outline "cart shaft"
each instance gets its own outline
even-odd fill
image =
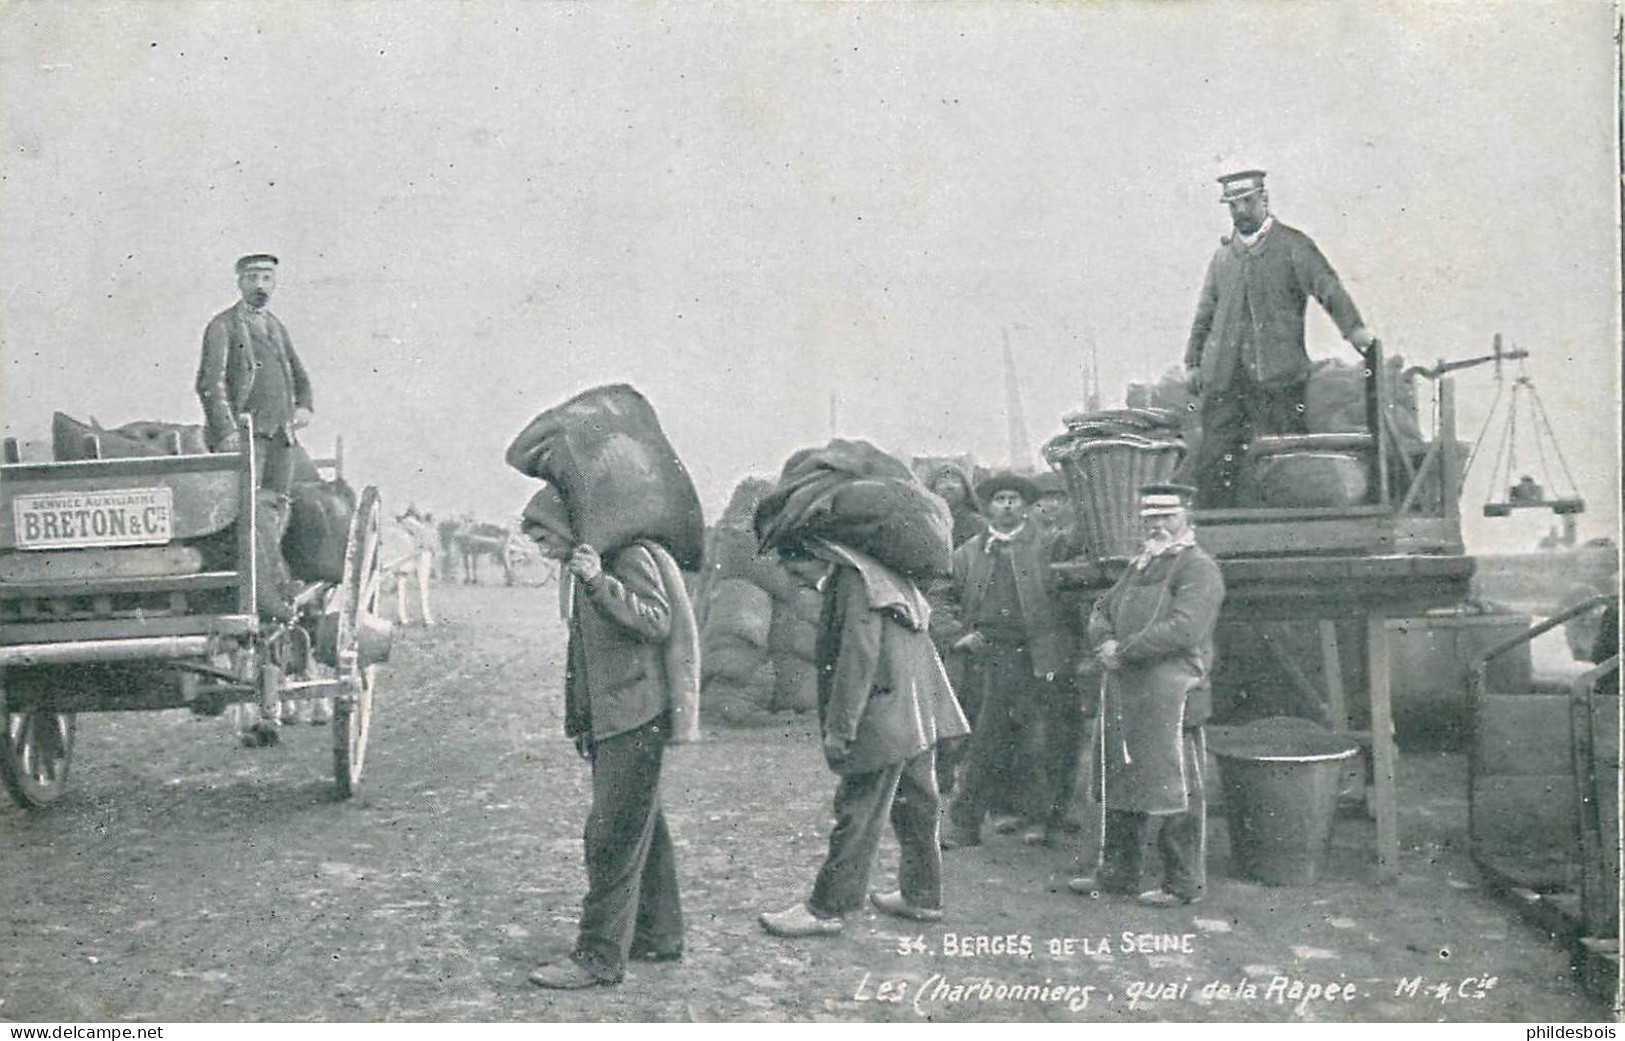
[[[210,656],[219,649],[217,638],[209,635],[187,635],[95,640],[57,643],[24,644],[0,647],[0,667],[76,664],[91,664],[139,660],[170,659]]]

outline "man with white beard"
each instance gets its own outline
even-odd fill
[[[1150,484],[1140,489],[1140,512],[1147,533],[1143,547],[1115,585],[1095,605],[1089,623],[1089,638],[1105,674],[1095,745],[1094,793],[1104,809],[1104,835],[1098,874],[1069,881],[1073,892],[1137,894],[1140,902],[1157,907],[1196,903],[1204,895],[1206,880],[1205,786],[1201,727],[1211,713],[1210,675],[1214,653],[1213,635],[1226,589],[1217,563],[1196,544],[1189,508],[1196,490],[1182,485]],[[1153,817],[1162,817],[1158,841],[1165,877],[1160,887],[1140,893],[1141,858],[1146,831]]]

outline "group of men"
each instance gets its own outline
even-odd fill
[[[1055,845],[1071,829],[1080,762],[1092,764],[1091,794],[1106,809],[1101,871],[1073,879],[1075,891],[1130,893],[1152,905],[1196,902],[1205,890],[1204,792],[1199,729],[1211,712],[1212,637],[1224,591],[1218,567],[1196,544],[1190,518],[1194,489],[1173,483],[1141,488],[1138,507],[1146,533],[1144,547],[1117,584],[1084,614],[1056,588],[1051,564],[1080,550],[1076,534],[1054,520],[1044,501],[1060,494],[1056,482],[1007,473],[990,476],[976,487],[987,525],[955,549],[953,579],[937,588],[936,644],[959,680],[956,689],[973,727],[967,750],[946,750],[939,763],[940,788],[953,794],[939,844],[947,851],[981,844],[985,820],[1033,845]],[[1140,853],[1150,816],[1167,817],[1160,839],[1165,871],[1161,886],[1140,891]],[[969,482],[949,466],[935,476],[932,488],[964,510]]]
[[[1153,905],[1189,904],[1204,896],[1206,851],[1200,726],[1209,712],[1213,631],[1225,590],[1218,566],[1195,542],[1191,508],[1230,506],[1246,447],[1256,436],[1304,431],[1306,300],[1317,298],[1358,351],[1377,345],[1334,272],[1309,237],[1270,215],[1263,171],[1249,170],[1219,178],[1234,228],[1210,262],[1185,355],[1188,386],[1200,395],[1204,439],[1187,472],[1192,483],[1144,486],[1136,503],[1146,531],[1142,549],[1084,618],[1058,597],[1050,564],[1081,549],[1058,518],[1065,490],[1014,474],[998,474],[974,488],[963,472],[942,473],[932,484],[953,509],[953,579],[929,591],[848,545],[796,538],[771,547],[792,575],[824,595],[816,652],[824,756],[839,777],[829,849],[806,900],[761,916],[762,927],[780,936],[832,935],[868,898],[879,912],[920,922],[942,919],[941,852],[980,843],[984,818],[1006,819],[1033,845],[1052,842],[1064,831],[1086,742],[1093,794],[1104,810],[1104,839],[1098,870],[1070,881],[1076,892],[1132,894]],[[671,733],[671,699],[685,655],[670,653],[691,613],[677,568],[659,543],[639,541],[606,557],[575,539],[558,493],[547,487],[526,508],[523,532],[569,572],[565,731],[592,765],[592,800],[584,835],[588,888],[572,955],[538,967],[530,979],[542,987],[570,989],[618,983],[628,960],[673,961],[683,956],[683,931],[674,848],[659,801],[662,750]],[[311,385],[284,326],[265,308],[276,280],[277,258],[255,253],[236,263],[241,301],[208,323],[197,382],[212,448],[254,451],[267,501],[285,518],[295,432],[310,418]],[[869,895],[868,879],[888,820],[900,841],[899,889]],[[1160,819],[1161,883],[1141,893],[1142,852],[1152,819]],[[253,446],[240,444],[237,416],[253,416]],[[953,794],[943,827],[942,793]]]

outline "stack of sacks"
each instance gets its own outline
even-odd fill
[[[266,608],[280,608],[278,587],[293,578],[309,581],[341,582],[350,521],[357,500],[354,491],[342,481],[325,482],[303,447],[295,445],[294,473],[287,530],[279,546],[273,539],[278,517],[266,511],[258,528],[257,565]],[[202,425],[142,420],[106,429],[93,420],[89,425],[59,412],[52,417],[53,457],[60,461],[93,459],[91,438],[95,438],[100,459],[134,458],[207,452]],[[236,566],[235,526],[202,541],[206,559],[212,567],[225,568]]]
[[[180,454],[202,454],[208,452],[203,425],[155,421],[137,421],[114,428],[104,428],[93,420],[87,424],[58,411],[52,417],[52,457],[57,461],[77,461],[91,458],[89,438],[93,436],[98,439],[101,458],[128,458],[171,455],[178,444]],[[321,481],[319,472],[308,454],[300,444],[294,444],[294,480],[296,484]]]
[[[1367,431],[1365,373],[1362,363],[1337,359],[1319,359],[1313,363],[1305,396],[1305,418],[1309,433],[1347,433]],[[1185,439],[1194,455],[1200,432],[1198,401],[1187,392],[1182,368],[1171,368],[1154,383],[1130,383],[1125,399],[1130,408],[1172,411],[1184,417]],[[1397,355],[1384,358],[1383,378],[1390,411],[1402,449],[1414,453],[1422,443],[1414,381],[1403,377],[1404,361]]]
[[[771,710],[775,685],[773,664],[768,650],[775,606],[769,586],[762,584],[766,571],[776,572],[770,588],[782,587],[787,577],[775,563],[757,557],[755,536],[749,527],[757,505],[773,486],[765,479],[748,477],[737,487],[719,523],[708,533],[706,561],[695,611],[700,623],[702,675],[702,702],[708,716],[731,725],[758,723]]]
[[[1310,433],[1339,433],[1366,432],[1368,428],[1366,406],[1366,375],[1362,364],[1326,359],[1314,363],[1306,392],[1305,415]],[[1390,417],[1399,436],[1399,448],[1413,455],[1422,444],[1414,381],[1403,377],[1403,359],[1396,355],[1384,359],[1382,379]]]
[[[719,523],[708,534],[703,590],[696,611],[701,627],[704,705],[709,716],[730,725],[755,725],[773,722],[773,712],[815,712],[817,704],[813,649],[822,600],[816,592],[798,586],[772,553],[757,554],[757,539],[751,527],[758,505],[775,487],[771,481],[749,476],[737,487]]]
[[[93,420],[91,424],[86,424],[57,411],[52,420],[53,458],[58,461],[73,461],[94,458],[90,448],[90,438],[95,437],[99,443],[100,457],[108,459],[173,455],[177,446],[180,454],[200,454],[206,452],[202,426],[151,421],[139,421],[111,429],[103,428]]]
[[[770,711],[775,679],[774,666],[768,650],[775,604],[764,590],[744,579],[727,579],[715,586],[709,599],[707,621],[701,628],[702,699],[707,715],[727,724],[745,725],[758,721],[763,713]]]
[[[1274,441],[1250,452],[1238,492],[1238,503],[1261,507],[1347,507],[1371,501],[1370,452],[1339,443],[1338,435],[1369,434],[1367,399],[1369,383],[1363,363],[1325,360],[1315,362],[1305,394],[1305,420],[1309,435]],[[1390,443],[1390,495],[1401,499],[1406,493],[1404,470],[1395,455],[1419,464],[1424,446],[1418,420],[1414,383],[1402,376],[1403,360],[1396,356],[1385,359],[1382,380],[1389,423],[1384,433]],[[1432,508],[1438,499],[1437,488],[1423,491],[1423,508]]]
[[[814,712],[817,708],[817,680],[815,663],[815,645],[822,608],[822,594],[791,581],[786,583],[785,595],[774,600],[768,647],[774,675],[772,707],[775,711]]]
[[[769,570],[778,572],[776,563],[759,558],[752,523],[756,506],[773,489],[772,481],[752,476],[742,480],[735,490],[719,521],[707,532],[703,567],[700,573],[699,593],[696,598],[696,612],[702,627],[706,621],[709,601],[713,591],[724,581],[736,579],[747,580],[764,589],[771,589],[778,576],[769,578],[762,573]]]

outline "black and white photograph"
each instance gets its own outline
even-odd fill
[[[0,1022],[15,1028],[103,1025],[624,1023],[1527,1024],[1527,1037],[1610,1037],[1620,1014],[1621,13],[1613,2],[792,0],[539,2],[23,0],[0,6],[0,863]]]

